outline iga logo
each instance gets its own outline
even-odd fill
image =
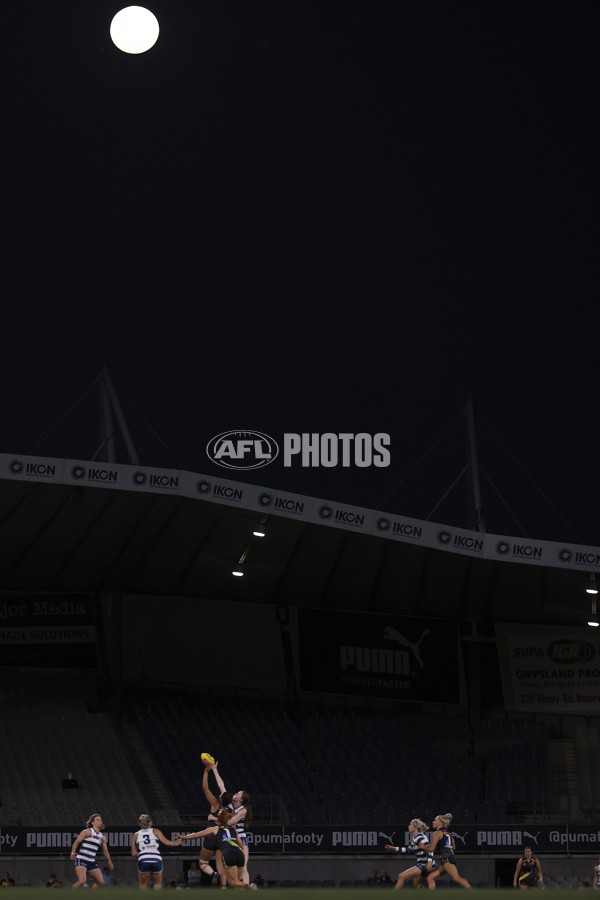
[[[276,442],[266,434],[252,431],[230,431],[219,434],[208,442],[206,449],[207,455],[217,465],[228,468],[245,470],[261,468],[273,462],[278,455],[279,448]]]
[[[594,648],[589,642],[575,640],[567,638],[563,638],[552,642],[547,648],[547,655],[554,663],[570,665],[589,661],[596,653]]]

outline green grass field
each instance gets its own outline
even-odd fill
[[[289,900],[291,894],[297,900],[327,900],[334,892],[338,898],[344,893],[344,900],[374,900],[374,894],[379,889],[367,888],[330,888],[326,889],[312,888],[266,888],[259,892],[248,892],[249,896],[254,896],[258,893],[266,893],[270,900]],[[481,900],[506,900],[510,897],[514,899],[516,895],[516,889],[510,888],[500,888],[496,889],[483,888],[474,890]],[[35,888],[20,887],[13,889],[17,891],[17,900],[48,900],[48,888],[43,887]],[[117,887],[102,889],[118,895],[118,900],[139,900],[140,894],[140,889],[136,887]],[[573,897],[573,890],[550,889],[554,900],[569,896]],[[218,891],[214,888],[201,889],[210,892],[210,896],[218,897]],[[450,890],[456,891],[456,899],[464,892],[459,888]],[[415,889],[409,888],[404,890],[412,894]],[[167,889],[166,893],[169,897],[173,892]],[[66,887],[61,890],[71,890]]]

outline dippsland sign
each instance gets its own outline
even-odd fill
[[[567,628],[561,627],[496,624],[496,637],[502,680],[505,706],[507,710],[534,712],[556,712],[581,715],[598,714],[600,710],[600,635],[595,635],[600,629]]]

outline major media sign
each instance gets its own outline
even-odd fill
[[[382,854],[387,843],[399,846],[408,845],[409,835],[404,826],[363,827],[365,826],[257,826],[247,830],[250,851],[255,855],[294,854]],[[524,846],[530,846],[535,853],[589,853],[597,855],[600,850],[600,825],[572,826],[566,824],[540,825],[488,825],[478,824],[453,825],[452,832],[458,853],[479,854],[490,856],[509,853],[513,855],[521,854]],[[0,853],[6,856],[47,856],[67,858],[74,840],[79,832],[67,826],[48,828],[13,826],[5,826],[0,831]],[[107,827],[105,831],[111,856],[130,855],[133,830]],[[165,849],[164,854],[196,856],[202,839],[187,842],[175,851]],[[166,836],[173,840],[180,829],[165,830]],[[182,834],[190,831],[182,826]]]
[[[95,663],[95,634],[93,596],[89,594],[66,594],[56,593],[22,594],[4,594],[0,600],[0,665],[13,665],[93,667]]]
[[[349,468],[388,467],[391,462],[389,434],[385,433],[285,433],[280,441],[283,467],[324,468]],[[280,454],[280,446],[276,440],[263,432],[251,431],[229,431],[217,435],[208,442],[206,449],[209,459],[215,464],[229,469],[248,470],[262,468],[273,462]]]

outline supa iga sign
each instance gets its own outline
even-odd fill
[[[361,432],[357,433],[284,433],[282,444],[283,467],[299,466],[305,468],[332,468],[340,466],[346,468],[388,467],[391,462],[390,446],[391,442],[389,434],[385,433],[370,434]],[[277,441],[265,433],[252,431],[227,431],[216,436],[207,444],[206,453],[215,464],[228,468],[245,470],[262,468],[275,460],[280,453]]]

